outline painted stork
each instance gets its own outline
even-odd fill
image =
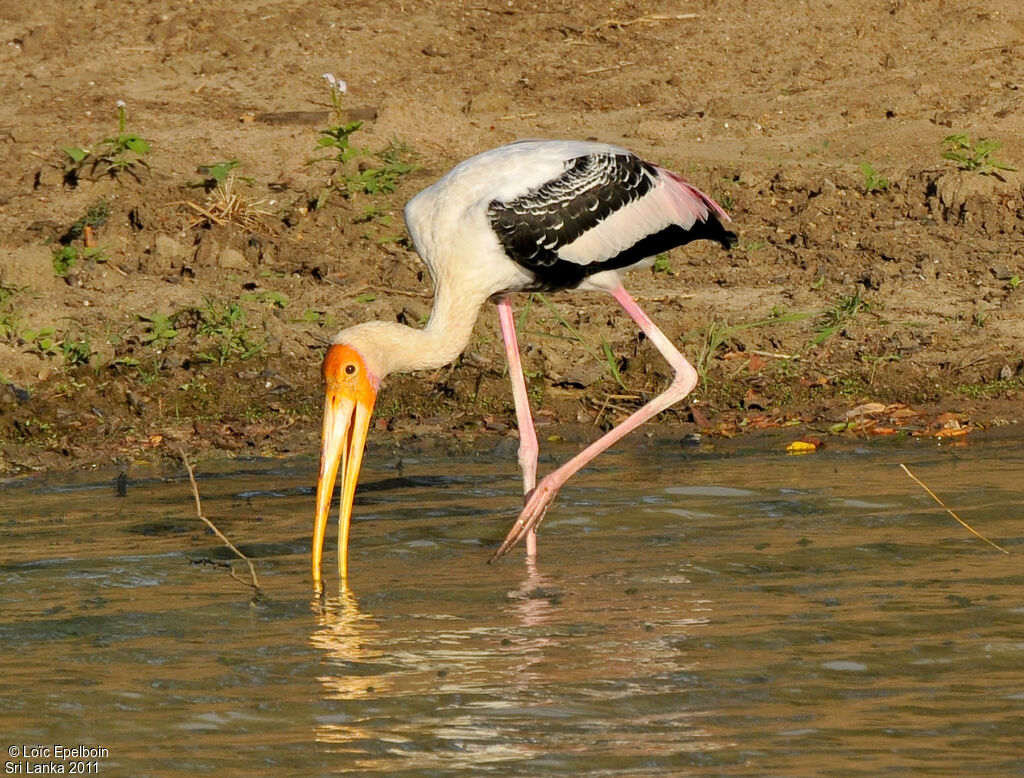
[[[322,370],[326,391],[312,556],[313,585],[322,592],[321,559],[327,521],[338,469],[342,469],[338,554],[341,580],[347,578],[347,545],[353,501],[371,414],[381,381],[390,373],[434,369],[454,361],[467,346],[480,307],[489,299],[496,301],[509,368],[520,439],[518,454],[525,496],[521,514],[491,560],[502,556],[525,537],[528,556],[536,553],[536,530],[561,486],[592,459],[635,428],[686,396],[698,382],[697,372],[622,287],[621,271],[649,265],[656,254],[698,239],[715,240],[727,249],[737,237],[722,226],[730,218],[718,204],[670,170],[642,160],[627,150],[595,142],[530,140],[510,144],[471,157],[411,199],[405,209],[405,219],[414,244],[434,280],[435,298],[430,320],[422,330],[384,321],[362,323],[339,332],[326,352]],[[522,370],[509,294],[520,291],[578,289],[609,291],[671,365],[676,375],[668,388],[570,460],[536,483],[538,447]]]

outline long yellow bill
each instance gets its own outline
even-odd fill
[[[347,549],[353,502],[376,392],[372,377],[368,376],[360,354],[350,347],[334,345],[328,350],[323,369],[327,389],[324,412],[319,477],[317,487],[316,512],[312,546],[312,573],[314,588],[318,593],[323,590],[321,561],[331,502],[339,468],[342,473],[339,516],[338,566],[340,578],[343,584],[347,577]]]

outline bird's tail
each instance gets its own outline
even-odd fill
[[[727,249],[735,245],[738,239],[736,234],[723,226],[723,222],[731,222],[730,216],[715,200],[695,187],[678,174],[668,169],[657,166],[659,177],[677,197],[677,201],[681,209],[695,216],[696,220],[689,231],[694,236],[690,240],[705,239],[716,241]]]

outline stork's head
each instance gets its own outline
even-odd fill
[[[357,347],[339,341],[328,348],[322,368],[326,391],[312,556],[312,571],[314,586],[318,592],[322,590],[321,563],[325,533],[333,491],[339,466],[342,471],[339,523],[339,572],[342,579],[346,578],[348,534],[354,496],[369,424],[380,381],[379,373],[375,374],[372,356],[369,361]]]

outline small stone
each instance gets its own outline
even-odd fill
[[[153,249],[142,261],[143,266],[141,269],[145,272],[157,274],[166,273],[184,264],[186,250],[180,243],[165,234],[158,234],[155,239]]]
[[[220,254],[218,258],[218,265],[223,268],[228,269],[250,269],[250,264],[243,253],[233,248],[226,248]]]

